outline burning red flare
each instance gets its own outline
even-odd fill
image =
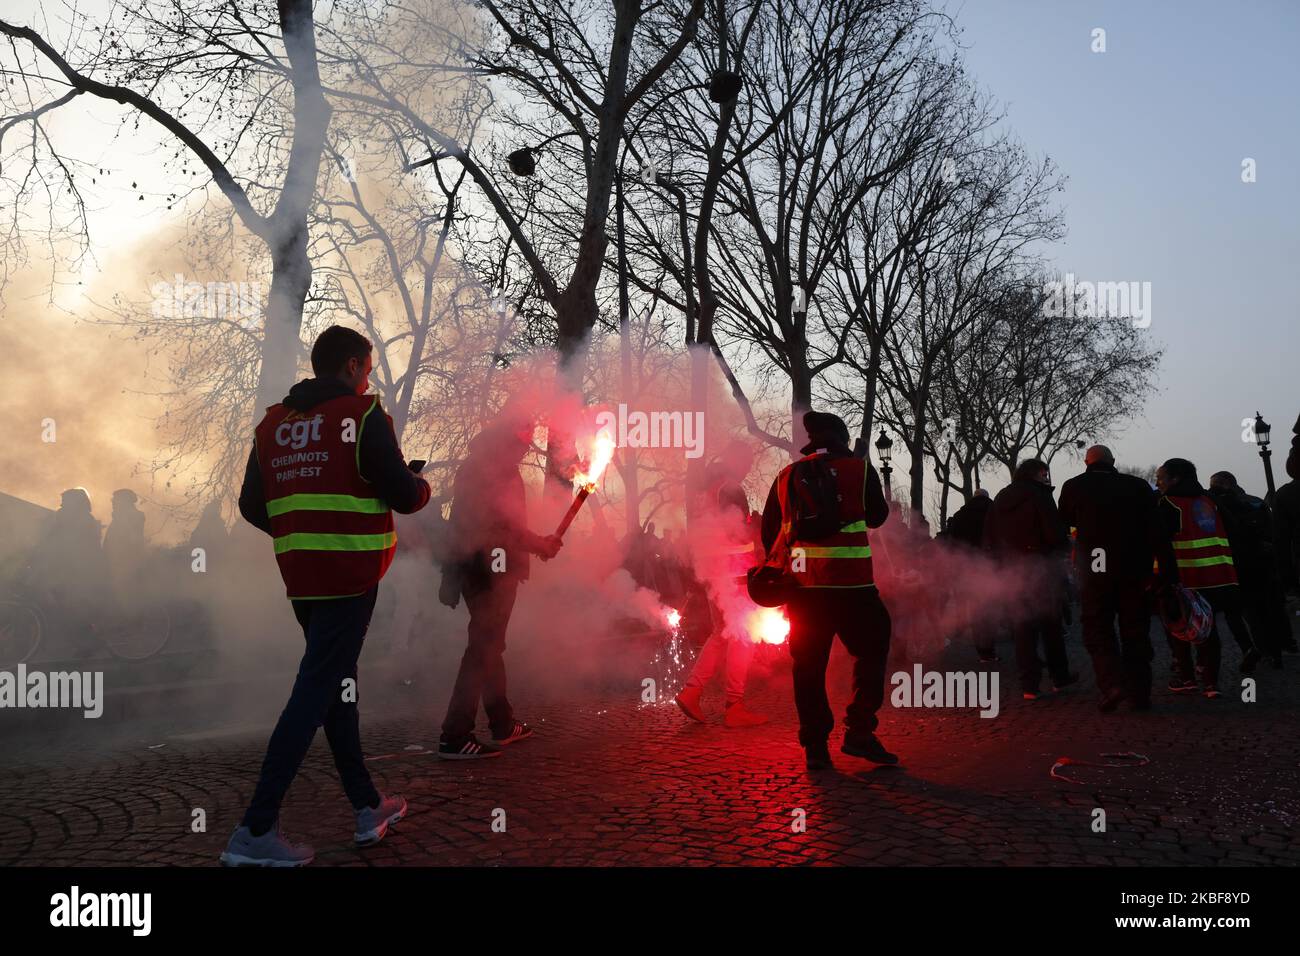
[[[785,643],[790,631],[790,623],[782,610],[775,608],[757,608],[749,617],[747,630],[753,642],[779,645]]]

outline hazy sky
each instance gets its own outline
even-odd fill
[[[1233,470],[1247,490],[1263,494],[1263,471],[1255,447],[1241,442],[1241,419],[1259,411],[1274,428],[1274,447],[1286,448],[1300,407],[1296,373],[1300,336],[1300,308],[1297,304],[1300,208],[1300,4],[1287,0],[1218,3],[1199,0],[967,0],[953,3],[972,74],[1005,104],[1009,123],[1031,151],[1050,154],[1069,178],[1064,197],[1069,235],[1052,253],[1055,267],[1083,279],[1149,281],[1152,285],[1151,335],[1167,348],[1160,374],[1160,393],[1147,403],[1146,415],[1111,443],[1122,464],[1150,465],[1174,456],[1191,458],[1205,480],[1215,470]],[[1256,160],[1257,182],[1242,183],[1242,160]],[[1093,29],[1105,29],[1106,53],[1091,52]],[[1076,466],[1061,462],[1054,471],[1058,485]],[[1279,483],[1284,482],[1283,451],[1274,460]]]

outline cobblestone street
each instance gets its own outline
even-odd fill
[[[1243,703],[1234,687],[1237,651],[1227,650],[1221,701],[1175,698],[1165,689],[1167,652],[1158,647],[1154,711],[1100,715],[1086,660],[1075,643],[1070,650],[1084,682],[1036,703],[1020,702],[1006,661],[1001,666],[1001,714],[984,720],[974,711],[882,709],[881,739],[902,756],[902,767],[876,769],[833,748],[835,769],[809,774],[797,744],[788,673],[780,668],[756,683],[752,706],[773,715],[771,725],[745,731],[688,723],[670,701],[643,705],[639,685],[591,690],[571,700],[529,690],[525,672],[514,682],[516,710],[538,733],[495,760],[455,763],[433,757],[444,698],[402,716],[368,717],[363,690],[363,736],[378,786],[409,798],[410,814],[379,847],[357,851],[350,844],[352,820],[320,734],[281,815],[285,831],[316,846],[318,865],[967,865],[1300,864],[1298,770],[1300,751],[1296,657],[1284,672],[1260,669],[1257,703]],[[37,730],[6,736],[0,770],[0,864],[212,866],[252,791],[269,725],[106,742],[86,733],[45,741]],[[1122,750],[1145,754],[1151,763],[1140,767],[1069,767],[1074,783],[1049,777],[1058,756],[1090,761]],[[848,683],[841,651],[833,661],[832,702],[840,713]],[[287,694],[288,678],[268,684],[271,698]],[[206,815],[206,832],[191,832],[194,810]],[[1095,807],[1105,810],[1105,833],[1093,830]],[[949,668],[970,668],[970,661],[950,652]],[[493,832],[496,810],[504,810],[505,832]],[[806,813],[806,831],[792,825]]]

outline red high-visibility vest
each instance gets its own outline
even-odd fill
[[[809,588],[851,588],[874,587],[873,567],[865,517],[866,463],[857,457],[831,457],[823,453],[814,453],[786,467],[778,476],[776,484],[782,516],[781,535],[791,535],[793,512],[789,496],[789,475],[797,463],[825,458],[835,478],[839,500],[840,529],[828,538],[814,542],[791,541],[790,567],[798,586]]]
[[[1193,496],[1168,496],[1164,499],[1179,510],[1180,525],[1172,543],[1180,583],[1191,589],[1203,589],[1238,584],[1230,546],[1222,520],[1212,499],[1205,495]]]
[[[330,399],[302,413],[281,404],[271,406],[255,432],[255,446],[277,561],[289,599],[317,599],[361,595],[377,584],[391,564],[396,544],[394,520],[388,505],[359,473],[359,451],[362,432],[368,417],[379,408],[377,395],[349,395]]]

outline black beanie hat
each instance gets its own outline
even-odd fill
[[[808,454],[817,448],[840,446],[848,447],[850,437],[849,430],[843,420],[835,414],[808,410],[803,417],[803,424],[809,439],[808,444],[801,450],[803,454]]]

